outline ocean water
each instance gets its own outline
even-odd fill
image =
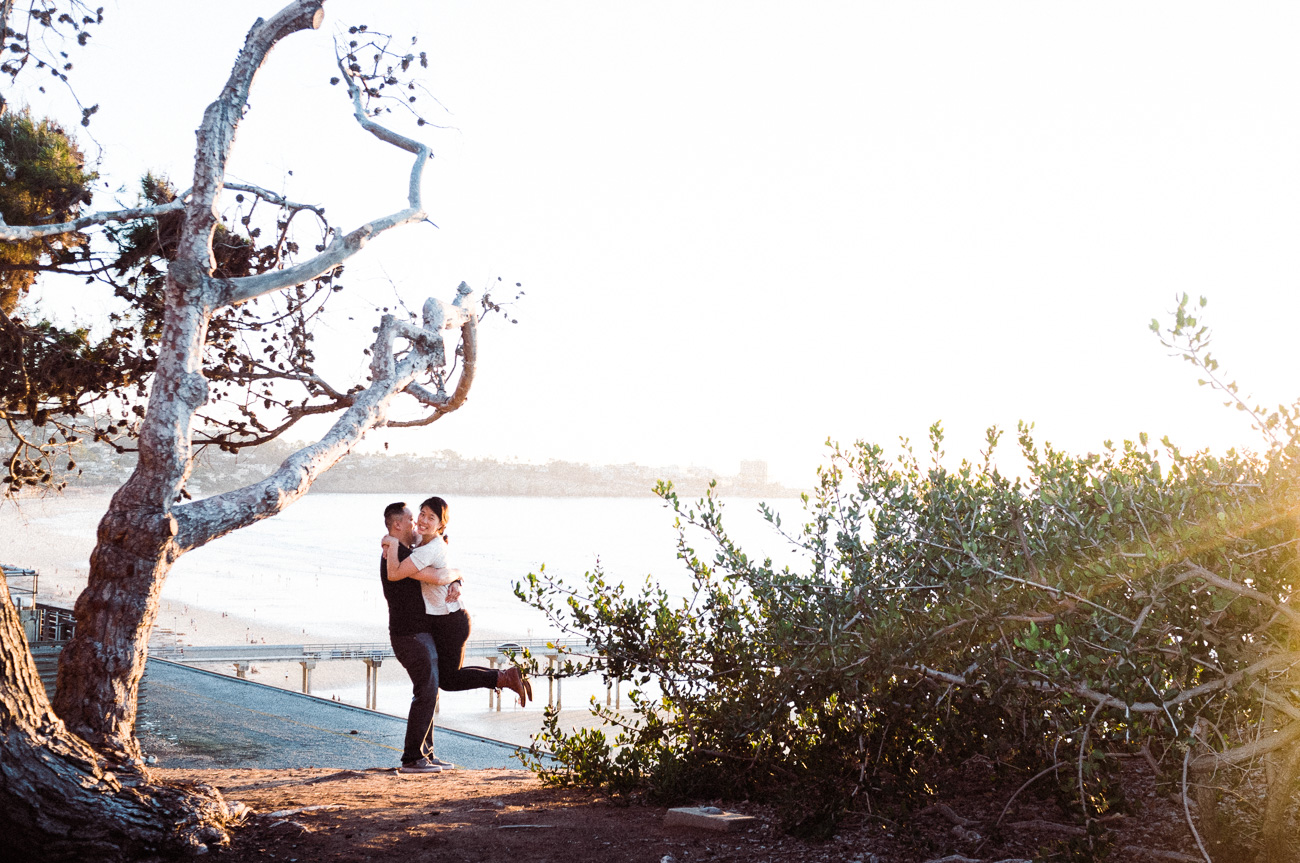
[[[330,641],[384,641],[387,637],[387,615],[377,571],[385,505],[402,499],[415,510],[428,493],[386,494],[309,494],[275,517],[236,532],[183,556],[173,569],[162,591],[168,599],[276,626],[300,629]],[[464,497],[452,498],[448,528],[452,564],[466,574],[465,601],[474,620],[475,638],[547,638],[557,633],[541,613],[516,599],[511,586],[545,564],[546,572],[576,584],[599,563],[610,580],[638,583],[648,575],[672,595],[681,595],[689,588],[689,576],[677,557],[673,513],[657,498]],[[798,562],[788,543],[759,516],[757,500],[725,500],[724,524],[751,557],[771,555],[778,564]],[[788,529],[802,521],[802,504],[796,500],[772,501]],[[704,537],[698,537],[697,551],[711,548]]]

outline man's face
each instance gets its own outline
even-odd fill
[[[394,517],[388,533],[397,538],[404,544],[409,545],[415,537],[414,517],[409,507],[403,509],[400,514]]]

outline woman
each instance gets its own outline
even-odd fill
[[[531,687],[515,666],[499,670],[474,666],[462,667],[465,647],[471,628],[471,620],[459,599],[448,601],[448,585],[461,578],[460,572],[448,566],[446,529],[450,509],[444,499],[434,496],[422,502],[415,525],[421,542],[404,561],[398,561],[397,543],[385,539],[384,546],[388,572],[393,579],[411,578],[419,581],[438,656],[439,688],[448,691],[460,691],[478,688],[507,688],[516,693],[522,706],[527,703]]]

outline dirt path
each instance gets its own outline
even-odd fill
[[[214,861],[365,861],[369,860],[434,861],[551,861],[571,863],[590,861],[660,861],[669,854],[677,860],[751,860],[770,841],[764,829],[727,835],[664,827],[664,809],[638,806],[616,806],[591,793],[543,788],[528,772],[504,770],[461,771],[433,776],[401,776],[392,772],[161,770],[165,778],[207,782],[219,788],[227,799],[244,802],[257,812],[237,834],[231,848],[214,854]],[[307,809],[278,817],[265,813]]]
[[[946,863],[1073,859],[1070,846],[1079,844],[1081,832],[1048,800],[1025,794],[998,828],[992,826],[1009,792],[985,781],[981,790],[969,786],[943,806],[931,806],[897,821],[850,816],[830,842],[802,841],[779,832],[770,808],[749,804],[730,804],[724,808],[757,816],[752,829],[726,834],[665,824],[666,809],[647,805],[623,805],[591,792],[543,787],[529,772],[513,770],[468,770],[432,776],[401,776],[392,771],[272,770],[170,770],[158,771],[163,779],[212,784],[229,800],[244,802],[254,812],[236,833],[231,847],[214,853],[214,861],[402,861],[476,861],[582,863],[693,863],[697,861],[779,861],[783,863],[920,863],[952,857]],[[1142,808],[1108,819],[1113,860],[1198,862],[1175,804],[1164,796],[1135,787]]]

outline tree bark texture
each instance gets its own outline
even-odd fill
[[[143,857],[198,853],[207,846],[226,843],[227,808],[215,789],[187,789],[147,784],[148,776],[137,770],[112,770],[88,744],[70,732],[52,710],[26,643],[23,629],[4,580],[0,578],[0,649],[5,659],[0,671],[0,860],[137,860]]]
[[[1293,743],[1269,752],[1263,756],[1267,789],[1260,834],[1260,863],[1285,863],[1294,859],[1294,833],[1290,825],[1295,811],[1294,796],[1300,777],[1300,745]],[[1280,678],[1270,682],[1282,692],[1293,691],[1296,683],[1294,670],[1290,670]],[[1267,706],[1261,718],[1262,727],[1270,727],[1281,718],[1275,709]]]

